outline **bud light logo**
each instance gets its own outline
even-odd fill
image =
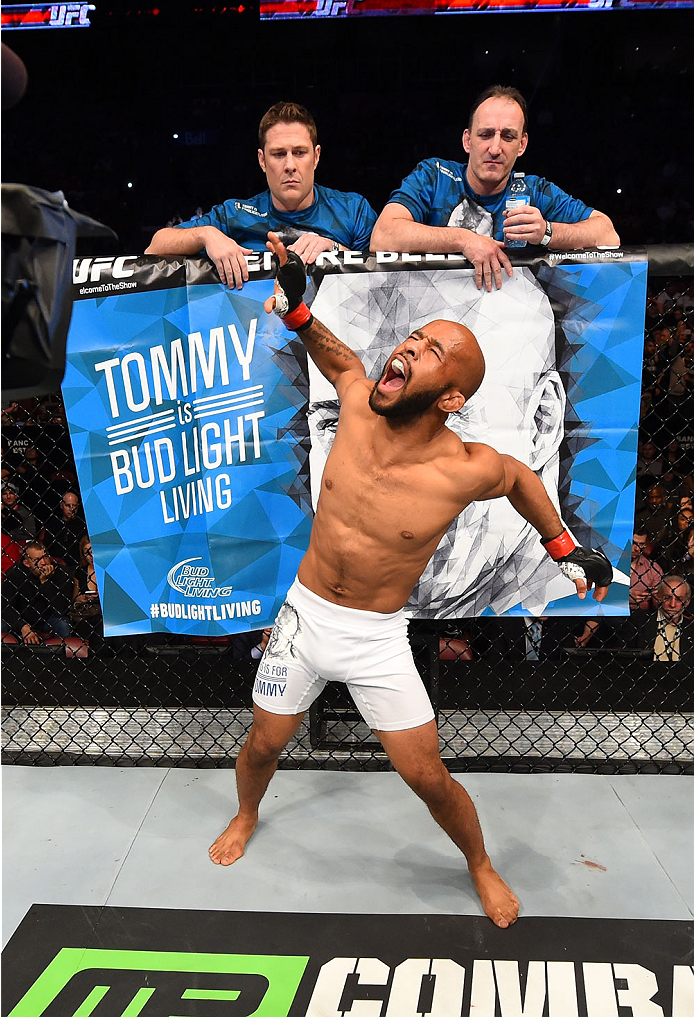
[[[215,586],[215,579],[208,566],[192,564],[203,560],[200,556],[179,562],[170,569],[167,575],[167,582],[172,588],[186,597],[195,598],[226,598],[230,596],[233,586]]]

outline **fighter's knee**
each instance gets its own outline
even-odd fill
[[[245,746],[248,762],[252,765],[259,766],[276,761],[284,747],[284,743],[252,727]]]
[[[436,765],[411,769],[407,772],[401,772],[401,775],[411,789],[424,801],[428,804],[436,804],[445,800],[449,793],[449,787],[451,779],[450,775],[441,762],[440,766]]]

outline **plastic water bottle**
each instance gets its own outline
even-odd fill
[[[517,210],[525,205],[530,204],[530,195],[525,182],[525,174],[522,172],[515,172],[510,185],[509,194],[505,203],[505,207],[507,211]],[[528,243],[524,240],[510,240],[508,239],[504,241],[506,248],[523,248]]]

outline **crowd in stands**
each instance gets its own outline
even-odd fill
[[[543,660],[568,653],[627,652],[663,660],[693,659],[694,626],[690,606],[694,582],[694,289],[672,280],[662,289],[649,291],[645,329],[642,400],[636,478],[635,522],[631,558],[630,618],[592,618],[574,625],[570,619],[462,619],[442,631],[441,648],[443,659],[465,661],[480,658]],[[33,645],[70,636],[101,652],[112,642],[103,638],[102,617],[91,548],[62,402],[58,396],[8,403],[1,412],[3,639]],[[241,655],[258,658],[270,632],[257,632],[237,640]]]
[[[692,560],[694,529],[694,289],[670,281],[662,291],[648,296],[637,476],[636,524],[647,536],[652,548],[652,557],[664,568],[690,578],[694,571]]]
[[[84,583],[78,578],[85,569],[90,569],[93,589],[91,615],[100,628],[101,616],[99,599],[93,579],[91,547],[81,506],[81,498],[62,403],[56,396],[8,403],[2,410],[2,512],[3,638],[35,645],[50,639],[63,639],[84,630]]]

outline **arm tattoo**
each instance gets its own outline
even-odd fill
[[[325,326],[318,320],[314,318],[310,326],[304,329],[299,333],[300,337],[305,344],[309,353],[315,356],[318,362],[321,358],[321,351],[325,351],[323,355],[327,354],[335,356],[343,360],[361,363],[360,359],[347,345],[343,343]]]

